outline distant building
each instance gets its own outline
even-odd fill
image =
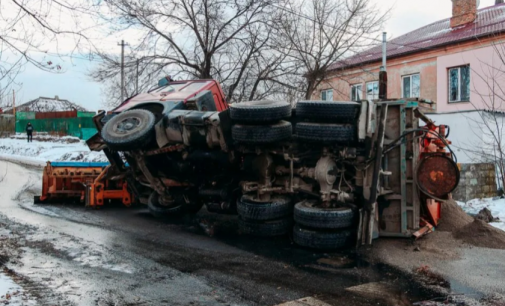
[[[16,106],[16,112],[33,112],[37,113],[58,112],[74,111],[83,112],[88,112],[85,108],[81,106],[71,102],[65,99],[61,99],[57,96],[53,97],[55,98],[41,97],[37,98],[28,102]],[[11,107],[3,108],[3,112],[7,114],[13,114],[13,108]]]

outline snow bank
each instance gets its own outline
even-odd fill
[[[505,199],[493,198],[488,198],[484,199],[476,199],[466,202],[468,203],[458,202],[462,209],[466,212],[471,215],[475,215],[484,208],[488,208],[491,212],[494,217],[498,217],[501,221],[490,223],[490,225],[505,231]]]
[[[85,143],[82,141],[75,143],[66,143],[67,137],[62,137],[54,140],[41,142],[34,139],[33,142],[29,143],[24,139],[10,139],[0,138],[0,157],[10,160],[25,161],[37,164],[49,161],[72,161],[95,162],[104,162],[108,161],[103,152],[91,152]]]
[[[48,134],[50,133],[42,132],[36,132],[33,136],[33,140],[36,141],[48,142],[63,143],[78,143],[82,141],[77,137],[71,136],[63,136],[61,137]],[[11,135],[7,138],[27,141],[27,137],[26,133],[17,133],[15,134]]]

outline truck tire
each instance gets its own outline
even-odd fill
[[[321,231],[309,229],[304,228],[297,224],[293,227],[293,239],[295,243],[303,247],[315,249],[324,249],[322,250],[339,249],[344,248],[350,246],[353,240],[353,231],[349,230],[329,231]]]
[[[239,227],[240,233],[250,235],[262,237],[269,237],[280,236],[288,234],[292,227],[293,223],[291,217],[274,220],[266,221],[253,221],[244,219],[239,216]]]
[[[152,192],[148,200],[148,207],[149,211],[154,217],[159,218],[164,218],[169,216],[172,215],[181,213],[183,209],[183,207],[179,202],[178,204],[173,206],[173,207],[164,206],[159,203],[159,195],[156,191]]]
[[[269,201],[263,201],[255,199],[253,195],[243,195],[237,202],[237,211],[239,215],[245,219],[258,221],[271,220],[281,218],[291,214],[293,210],[290,198],[285,196],[276,196],[272,197]]]
[[[251,123],[268,122],[277,121],[291,116],[291,106],[288,102],[274,101],[263,100],[261,101],[252,101],[230,104],[230,114],[231,118],[239,122]]]
[[[123,112],[109,119],[102,129],[101,134],[104,141],[110,149],[117,151],[126,151],[138,148],[144,146],[151,141],[154,135],[155,115],[149,111],[141,109],[136,109]]]
[[[297,223],[309,228],[322,229],[338,229],[351,227],[355,224],[356,216],[355,212],[350,208],[320,208],[315,206],[315,202],[306,201],[295,204],[294,213],[294,219]]]
[[[320,120],[324,121],[331,120],[332,123],[353,123],[356,119],[360,108],[360,104],[355,102],[345,102],[323,101],[299,101],[296,106],[296,116],[305,119]]]
[[[336,124],[308,123],[298,123],[296,126],[296,134],[298,139],[309,142],[339,143],[343,143],[354,142],[356,138],[356,129],[354,125]]]
[[[237,124],[232,127],[232,136],[233,140],[239,143],[254,144],[262,144],[273,143],[290,139],[292,135],[292,126],[290,122],[285,121],[281,121],[271,125],[247,125]]]

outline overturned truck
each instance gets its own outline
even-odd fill
[[[219,84],[211,79],[194,81],[162,82],[151,91],[132,97],[111,112],[99,114],[93,118],[99,132],[87,142],[91,150],[103,150],[111,163],[110,176],[127,180],[131,193],[157,217],[197,212],[205,205],[208,212],[237,214],[241,232],[261,236],[272,236],[292,233],[294,241],[301,246],[326,249],[343,247],[357,240],[358,244],[369,244],[378,236],[419,237],[433,230],[440,218],[440,205],[458,185],[459,171],[447,139],[449,128],[443,125],[438,126],[423,114],[423,110],[433,109],[433,102],[421,100],[400,100],[351,102],[299,101],[293,108],[289,103],[278,101],[251,101],[228,105]],[[419,127],[420,119],[426,124]]]

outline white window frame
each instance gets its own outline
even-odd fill
[[[321,93],[321,100],[324,101],[333,101],[333,89],[325,89],[327,90],[322,90]],[[331,99],[328,99],[328,93],[330,93],[331,97]],[[323,99],[323,92],[326,97],[326,99]]]
[[[468,91],[468,100],[462,100],[461,97],[462,81],[462,77],[461,68],[468,68],[470,81],[471,79],[471,74],[470,65],[461,65],[463,66],[452,67],[447,69],[448,83],[447,81],[448,87],[448,102],[451,103],[459,103],[470,102],[470,88]],[[457,99],[455,100],[451,100],[451,71],[453,70],[457,70],[458,72],[458,88]]]
[[[357,101],[362,100],[363,98],[363,84],[353,84],[355,85],[351,85],[350,100],[352,101],[356,101],[353,99],[353,91],[357,90],[358,87],[360,87],[360,91],[361,99],[357,99],[356,102]]]
[[[402,98],[407,98],[404,95],[404,79],[409,78],[411,86],[410,87],[410,97],[407,97],[409,98],[420,98],[421,94],[421,80],[420,73],[414,73],[416,74],[405,75],[407,76],[402,76],[401,86]],[[412,92],[413,88],[412,83],[412,77],[415,76],[419,76],[419,96],[415,97],[413,96]]]
[[[377,81],[373,81],[371,82],[367,82],[365,86],[365,95],[367,100],[375,100],[379,99],[379,90],[380,92],[379,86],[379,82]],[[368,85],[371,84],[377,84],[377,91],[376,96],[375,98],[375,94],[372,93],[372,99],[369,99],[368,94]],[[372,90],[373,92],[373,89]]]

